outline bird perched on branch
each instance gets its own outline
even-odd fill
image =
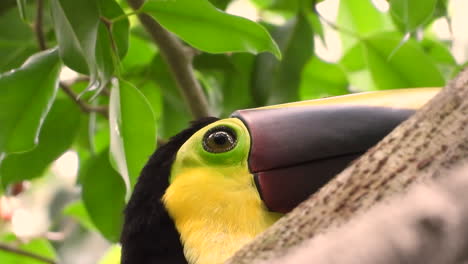
[[[437,93],[439,89],[419,88],[365,93],[236,111],[228,119],[206,118],[193,122],[191,126],[170,139],[168,143],[158,148],[142,171],[126,209],[124,226],[121,237],[122,249],[122,264],[149,264],[164,263],[215,264],[222,263],[236,251],[316,191],[354,160],[375,144]]]

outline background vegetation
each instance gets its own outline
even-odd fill
[[[442,86],[465,65],[463,54],[455,60],[450,7],[455,0],[350,0],[334,1],[338,9],[336,19],[319,12],[330,0],[259,0],[241,1],[219,0],[115,0],[2,0],[0,4],[0,77],[0,245],[0,263],[97,263],[117,263],[119,252],[117,244],[122,223],[122,210],[142,167],[155,148],[187,125],[190,120],[207,115],[226,117],[237,109],[365,91],[413,87]],[[327,37],[334,32],[340,37],[341,53],[332,60],[318,51],[334,45]],[[255,21],[228,14],[246,8],[254,13]],[[446,25],[447,38],[436,33],[435,27]]]

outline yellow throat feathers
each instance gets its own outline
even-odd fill
[[[244,245],[276,221],[281,215],[269,212],[264,207],[252,181],[252,175],[247,171],[239,172],[238,177],[226,177],[214,170],[206,169],[192,169],[177,177],[167,190],[163,198],[165,204],[180,234],[184,248],[184,253],[189,263],[194,264],[217,264],[222,263]]]

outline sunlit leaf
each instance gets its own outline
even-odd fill
[[[360,91],[401,88],[414,87],[420,87],[443,86],[445,82],[442,74],[438,69],[435,63],[429,55],[425,53],[419,43],[414,40],[410,39],[401,46],[400,43],[402,36],[396,33],[381,33],[362,40],[346,53],[341,62],[354,89]]]
[[[38,137],[40,129],[47,114],[54,100],[58,86],[58,77],[60,70],[61,63],[60,63],[57,50],[49,50],[33,56],[20,68],[0,75],[0,152],[11,153],[27,151],[33,148],[38,142]]]
[[[300,88],[300,99],[304,100],[321,98],[325,97],[341,95],[349,93],[348,86],[348,82],[345,74],[339,65],[325,62],[315,56],[306,65],[302,73]]]
[[[435,9],[438,0],[390,0],[390,13],[393,19],[398,26],[402,28],[407,32],[413,32],[419,27],[428,22],[433,16]]]
[[[7,156],[0,167],[0,178],[4,186],[16,181],[31,179],[42,176],[46,168],[56,159],[69,148],[74,139],[80,123],[80,111],[74,102],[67,98],[56,100],[45,120],[40,133],[37,147],[28,152],[17,154],[12,154]]]
[[[268,33],[263,27],[256,23],[247,19],[225,13],[217,9],[206,0],[175,0],[171,1],[161,0],[148,0],[142,9],[153,17],[166,28],[177,35],[184,40],[200,50],[212,53],[237,52],[248,52],[256,54],[265,51],[269,51],[277,57],[281,56],[279,49]]]
[[[339,2],[339,9],[338,13],[337,24],[342,30],[339,30],[340,35],[343,45],[343,50],[346,51],[357,42],[358,42],[360,37],[370,36],[371,35],[378,32],[394,30],[390,17],[386,14],[378,11],[370,0],[348,0]]]
[[[90,159],[80,170],[80,180],[82,187],[82,199],[89,216],[96,227],[105,238],[113,242],[118,242],[123,222],[123,211],[125,204],[125,184],[121,177],[112,167],[109,162],[109,157],[108,150],[105,150],[96,156]]]
[[[149,103],[142,93],[131,84],[123,81],[119,83],[115,81],[111,92],[109,120],[110,126],[111,150],[111,155],[117,167],[117,169],[122,176],[129,191],[133,187],[140,172],[146,162],[155,149],[156,145],[156,124],[154,115],[151,107]]]
[[[134,68],[148,65],[151,61],[156,53],[156,47],[152,43],[137,36],[133,34],[130,35],[129,45],[128,56],[126,56],[122,62],[122,66],[125,71],[128,71]]]

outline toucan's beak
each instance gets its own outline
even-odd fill
[[[258,191],[266,206],[272,211],[287,213],[324,185],[351,162],[379,141],[399,124],[413,114],[415,110],[429,100],[439,90],[433,89],[400,90],[410,94],[395,96],[392,101],[388,99],[393,95],[386,92],[378,92],[344,96],[333,98],[288,104],[264,108],[241,110],[234,112],[232,116],[241,119],[248,129],[251,137],[251,148],[249,156],[249,169],[254,176]],[[411,90],[420,90],[416,98]]]

